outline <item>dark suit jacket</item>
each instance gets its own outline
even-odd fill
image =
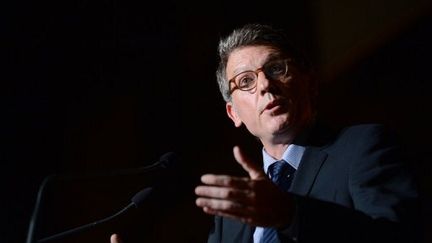
[[[297,209],[295,219],[286,228],[278,229],[279,237],[283,242],[418,242],[417,194],[416,185],[407,167],[399,146],[395,142],[395,138],[380,125],[372,124],[366,124],[348,127],[332,135],[328,134],[325,129],[315,127],[309,131],[308,139],[302,144],[306,149],[289,191],[294,195]],[[251,242],[254,228],[235,220],[221,217],[215,217],[214,227],[209,236],[208,242]]]

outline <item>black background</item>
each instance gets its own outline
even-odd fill
[[[321,116],[335,126],[361,122],[381,122],[395,129],[405,143],[420,183],[426,227],[430,228],[432,185],[430,177],[431,100],[430,87],[432,21],[429,7],[417,7],[409,19],[394,21],[383,31],[362,33],[371,41],[362,46],[353,41],[347,49],[329,56],[324,43],[336,43],[349,38],[350,31],[324,36],[320,24],[324,17],[318,15],[319,1],[211,2],[194,4],[171,1],[138,3],[134,2],[98,0],[64,1],[23,1],[2,2],[0,10],[1,43],[0,60],[1,69],[0,84],[0,159],[1,163],[0,242],[24,242],[39,186],[43,179],[50,174],[101,172],[138,167],[151,164],[167,151],[176,151],[183,156],[181,167],[177,172],[187,175],[178,179],[182,189],[171,191],[172,196],[162,199],[169,204],[155,204],[159,211],[140,212],[131,222],[142,222],[129,237],[133,240],[136,233],[162,232],[155,238],[163,239],[171,231],[184,233],[185,242],[199,242],[205,238],[209,219],[193,207],[192,188],[201,172],[242,173],[231,156],[231,147],[236,143],[248,148],[251,156],[259,156],[258,144],[241,129],[235,129],[226,116],[214,75],[216,64],[216,48],[219,37],[241,24],[258,21],[290,29],[293,40],[317,66],[322,88],[319,105]],[[86,223],[113,213],[127,203],[132,193],[153,182],[153,174],[89,181],[73,180],[65,184],[55,181],[49,194],[52,205],[46,208],[46,224],[57,226],[47,230],[45,234]],[[346,13],[358,16],[359,22],[334,21],[348,26],[353,32],[362,31],[395,16],[384,14],[392,9],[391,0],[378,17],[362,21],[363,14],[355,9],[345,9]],[[127,227],[113,224],[101,232],[91,242],[108,242],[109,232],[128,231]],[[189,217],[193,229],[181,224],[182,217]],[[157,222],[157,229],[148,230],[152,222]],[[183,198],[180,191],[189,196]]]

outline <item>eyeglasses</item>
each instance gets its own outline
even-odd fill
[[[249,91],[254,89],[257,85],[258,76],[259,72],[263,72],[266,78],[271,80],[275,80],[283,82],[289,79],[286,79],[288,72],[288,64],[290,61],[290,59],[281,59],[277,60],[273,60],[266,63],[261,67],[254,71],[250,70],[239,73],[229,80],[229,84],[234,82],[234,87],[230,89],[230,95],[237,89],[244,91]]]

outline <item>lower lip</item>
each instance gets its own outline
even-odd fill
[[[281,113],[282,110],[283,112],[282,106],[280,105],[276,105],[269,109],[265,109],[265,112],[269,112],[273,114],[271,115],[276,115]]]

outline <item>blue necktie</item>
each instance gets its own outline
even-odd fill
[[[293,167],[283,160],[275,162],[269,166],[268,171],[272,181],[283,191],[288,191],[295,171]],[[268,243],[279,242],[276,229],[272,228],[265,228],[263,232],[263,237],[262,235],[261,243]]]

